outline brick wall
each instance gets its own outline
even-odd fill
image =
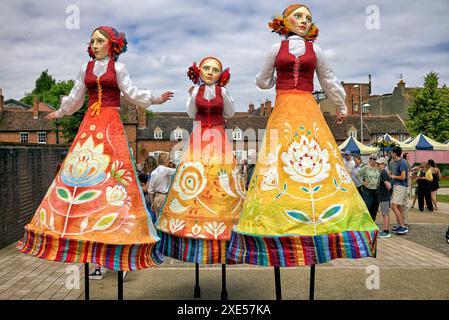
[[[52,181],[55,174],[56,166],[60,159],[60,155],[63,150],[68,150],[68,146],[64,145],[30,145],[6,143],[0,143],[0,248],[12,243],[20,239],[23,233],[25,224],[29,223]]]

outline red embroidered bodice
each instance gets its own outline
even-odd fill
[[[225,121],[223,115],[224,103],[223,98],[221,92],[221,87],[215,84],[215,96],[212,100],[207,100],[203,97],[205,89],[205,85],[200,85],[196,99],[197,113],[195,119],[197,121],[201,121],[202,127],[210,127],[218,125],[224,125]]]
[[[106,72],[100,76],[101,94],[102,107],[120,107],[120,90],[117,83],[116,76],[115,67],[115,63],[113,60],[109,60]],[[94,75],[93,70],[95,61],[89,61],[86,69],[85,84],[88,90],[89,98],[88,106],[90,106],[98,101],[98,89],[97,76]]]
[[[316,63],[316,57],[313,48],[313,43],[309,41],[305,41],[305,53],[297,58],[289,52],[289,40],[285,40],[281,42],[281,46],[278,54],[276,58],[275,65],[277,74],[276,85],[276,90],[287,90],[296,89],[304,91],[313,92],[313,80]]]

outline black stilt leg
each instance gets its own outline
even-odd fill
[[[226,288],[226,264],[222,264],[222,287],[221,296],[221,300],[227,300],[228,298],[228,294]]]
[[[85,287],[85,300],[89,300],[89,263],[85,263],[84,266],[85,277],[84,281]]]
[[[309,296],[309,300],[312,301],[314,300],[315,280],[315,265],[311,265],[310,274],[310,287]]]
[[[123,300],[123,271],[118,271],[118,300]]]
[[[199,282],[199,265],[197,262],[195,265],[195,284],[194,293],[194,297],[197,298],[201,297],[201,292]]]
[[[275,284],[276,296],[276,300],[282,300],[281,284],[280,271],[280,267],[276,266],[274,267],[275,279]]]

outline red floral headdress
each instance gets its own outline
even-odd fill
[[[116,62],[119,56],[119,55],[127,51],[127,42],[125,34],[120,32],[120,33],[115,29],[111,27],[105,26],[100,26],[93,31],[93,33],[98,30],[102,30],[107,34],[106,36],[110,42],[109,43],[109,51],[108,56]],[[96,59],[92,49],[90,43],[88,49],[89,56],[93,59]]]
[[[272,29],[272,32],[277,33],[281,35],[287,36],[291,32],[285,24],[285,19],[294,11],[299,8],[304,7],[311,11],[308,7],[302,4],[296,3],[287,7],[284,11],[282,15],[275,16],[272,21],[268,23],[269,28]],[[319,30],[317,26],[313,22],[304,40],[311,41],[315,41],[318,36]]]
[[[222,69],[222,65],[221,61],[214,57],[207,57],[203,59],[202,59],[198,67],[195,62],[193,64],[188,70],[187,74],[189,78],[194,84],[198,84],[201,82],[200,79],[200,69],[203,63],[209,59],[213,59],[219,63],[220,69]],[[229,83],[230,79],[230,70],[231,69],[227,68],[221,73],[219,80],[218,78],[217,84],[223,87],[227,85]]]

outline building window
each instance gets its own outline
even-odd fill
[[[234,152],[236,160],[239,164],[243,159],[243,155],[244,151],[242,150],[237,150]]]
[[[354,104],[354,112],[358,112],[358,104]]]
[[[354,137],[352,138],[357,139],[357,131],[349,131],[349,136]]]
[[[23,143],[28,143],[29,133],[27,132],[21,132],[20,135],[20,142]]]
[[[41,144],[46,144],[47,141],[46,136],[47,138],[47,133],[45,132],[39,132],[37,133],[38,137],[38,141],[37,142]]]
[[[236,140],[242,140],[242,130],[238,128],[236,128],[233,132],[233,139]]]
[[[160,128],[156,128],[154,131],[154,139],[162,139],[163,137],[163,132]]]
[[[406,139],[404,134],[399,134],[398,136],[398,140],[401,142],[405,141]]]
[[[183,130],[175,130],[174,134],[174,138],[177,139],[182,139],[183,136],[182,131]]]

